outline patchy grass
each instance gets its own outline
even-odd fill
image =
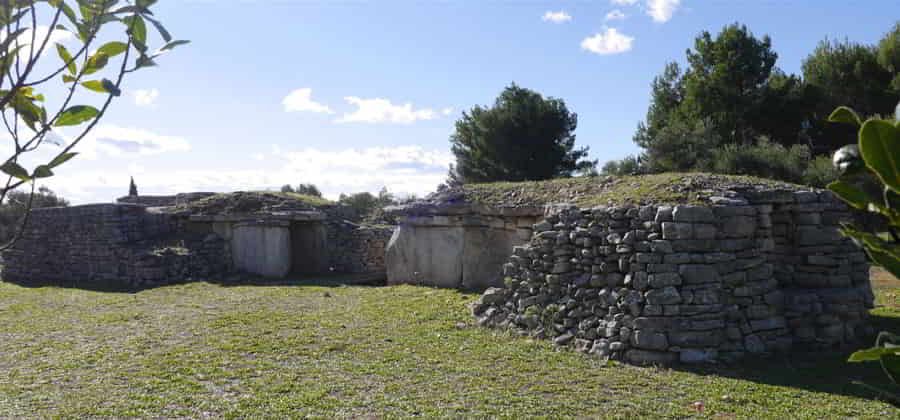
[[[713,191],[720,191],[737,186],[747,187],[758,186],[773,188],[805,189],[810,188],[783,182],[748,176],[724,175],[701,173],[665,173],[649,175],[613,177],[580,177],[527,182],[504,182],[480,184],[466,184],[462,188],[466,201],[490,205],[541,205],[565,202],[585,207],[612,204],[672,204],[699,203]]]
[[[344,286],[323,282],[228,287],[206,283],[170,286],[127,295],[58,288],[27,288],[0,282],[0,417],[145,417],[149,418],[196,417],[488,417],[548,416],[552,417],[749,418],[896,418],[900,411],[852,383],[851,378],[883,384],[883,375],[874,364],[844,364],[845,354],[802,355],[794,358],[747,362],[737,366],[667,369],[608,364],[549,344],[473,326],[466,307],[477,295],[411,286],[385,287]],[[896,286],[880,279],[878,322],[900,330],[900,302]],[[692,408],[695,401],[705,404],[703,414]]]
[[[290,192],[268,191],[238,191],[229,193],[220,193],[184,204],[167,209],[170,212],[179,212],[186,211],[196,214],[245,214],[262,213],[283,210],[306,210],[336,204],[325,198]]]

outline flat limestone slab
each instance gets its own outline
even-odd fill
[[[233,260],[236,268],[243,271],[268,277],[285,277],[291,270],[291,236],[288,222],[279,221],[267,223],[239,223],[234,225],[232,231],[231,244]]]

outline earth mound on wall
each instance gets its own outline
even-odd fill
[[[549,204],[566,203],[581,207],[592,207],[597,205],[652,204],[701,204],[738,195],[751,196],[758,192],[769,192],[775,190],[793,191],[805,189],[806,187],[784,182],[748,176],[701,173],[665,173],[661,174],[616,177],[610,176],[565,178],[541,181],[482,183],[451,187],[430,195],[425,199],[406,206],[405,211],[411,211],[416,208],[457,203],[466,203],[490,207],[541,207]]]
[[[240,214],[244,215],[259,214],[270,214],[279,212],[316,210],[321,207],[332,205],[331,201],[318,197],[294,193],[288,193],[264,191],[239,191],[237,192],[216,194],[199,200],[179,205],[166,209],[167,212],[176,213],[186,213],[196,215],[229,215]]]

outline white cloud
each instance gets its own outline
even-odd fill
[[[252,156],[254,160],[261,161],[265,160],[265,155],[262,153],[254,153]]]
[[[301,88],[292,91],[281,101],[285,112],[308,112],[332,114],[334,112],[327,106],[311,100],[311,88]]]
[[[334,121],[337,123],[360,122],[371,123],[387,123],[410,124],[418,120],[433,120],[436,116],[435,111],[429,108],[413,109],[412,103],[406,103],[402,105],[394,105],[387,99],[379,98],[367,99],[351,96],[343,98],[349,103],[358,106],[356,110],[350,113],[346,113]]]
[[[153,88],[151,89],[139,89],[134,92],[135,105],[139,106],[150,106],[154,104],[159,95],[159,89]]]
[[[120,170],[105,170],[87,169],[47,179],[47,186],[76,203],[109,201],[125,193],[131,171],[139,168],[141,172],[134,172],[135,180],[143,194],[166,194],[191,191],[223,191],[275,189],[284,184],[311,183],[317,185],[326,197],[336,199],[340,194],[365,191],[376,192],[385,186],[393,193],[400,195],[415,194],[421,196],[435,190],[437,185],[445,181],[449,164],[455,159],[448,150],[428,150],[418,146],[398,146],[357,149],[327,150],[312,148],[289,150],[264,162],[248,161],[252,165],[249,169],[237,170],[216,167],[190,170],[163,170],[148,164],[146,168],[124,167]]]
[[[124,127],[108,124],[101,124],[96,127],[75,147],[75,151],[80,152],[82,158],[95,159],[102,156],[118,157],[125,156],[144,156],[175,152],[188,152],[191,148],[189,142],[183,137],[162,135],[143,129]]]
[[[647,14],[652,17],[653,20],[661,23],[666,22],[671,19],[675,11],[680,4],[680,0],[647,0]]]
[[[617,9],[611,11],[606,14],[605,19],[606,21],[617,20],[622,20],[626,18],[626,14],[625,14],[621,11]]]
[[[611,0],[611,3],[615,5],[624,6],[630,6],[636,4],[638,0]]]
[[[594,53],[602,55],[616,54],[626,52],[632,49],[632,45],[634,38],[620,33],[614,28],[608,28],[603,32],[597,33],[590,37],[584,39],[581,43],[581,48]]]
[[[542,20],[546,22],[548,21],[554,23],[558,23],[556,24],[567,22],[572,20],[572,16],[568,14],[565,11],[561,10],[556,12],[548,11],[542,16]]]
[[[453,113],[454,109],[451,107],[446,107],[441,110],[441,114],[445,116],[448,116]]]
[[[38,49],[47,35],[49,27],[45,25],[37,25],[35,32],[30,27],[24,31],[13,41],[12,45],[14,48],[17,41],[20,46],[24,46],[20,50],[18,56],[23,63],[27,61],[31,52],[31,46],[32,32],[34,32],[35,42],[34,51]],[[52,50],[55,57],[55,43],[62,43],[75,37],[70,31],[55,29],[50,32],[49,39],[44,49],[44,54]],[[4,41],[6,36],[0,35],[0,42]]]

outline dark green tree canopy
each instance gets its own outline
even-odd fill
[[[455,168],[451,169],[451,178],[461,182],[481,182],[538,180],[570,176],[577,170],[583,171],[595,166],[596,162],[585,160],[589,148],[574,149],[575,138],[574,131],[577,125],[577,115],[569,111],[563,100],[550,97],[546,98],[534,91],[512,84],[501,93],[491,108],[476,106],[462,115],[455,125],[455,133],[451,136],[452,150],[457,160]]]
[[[138,196],[138,190],[133,178],[132,176],[130,180],[129,191],[129,196]]]

